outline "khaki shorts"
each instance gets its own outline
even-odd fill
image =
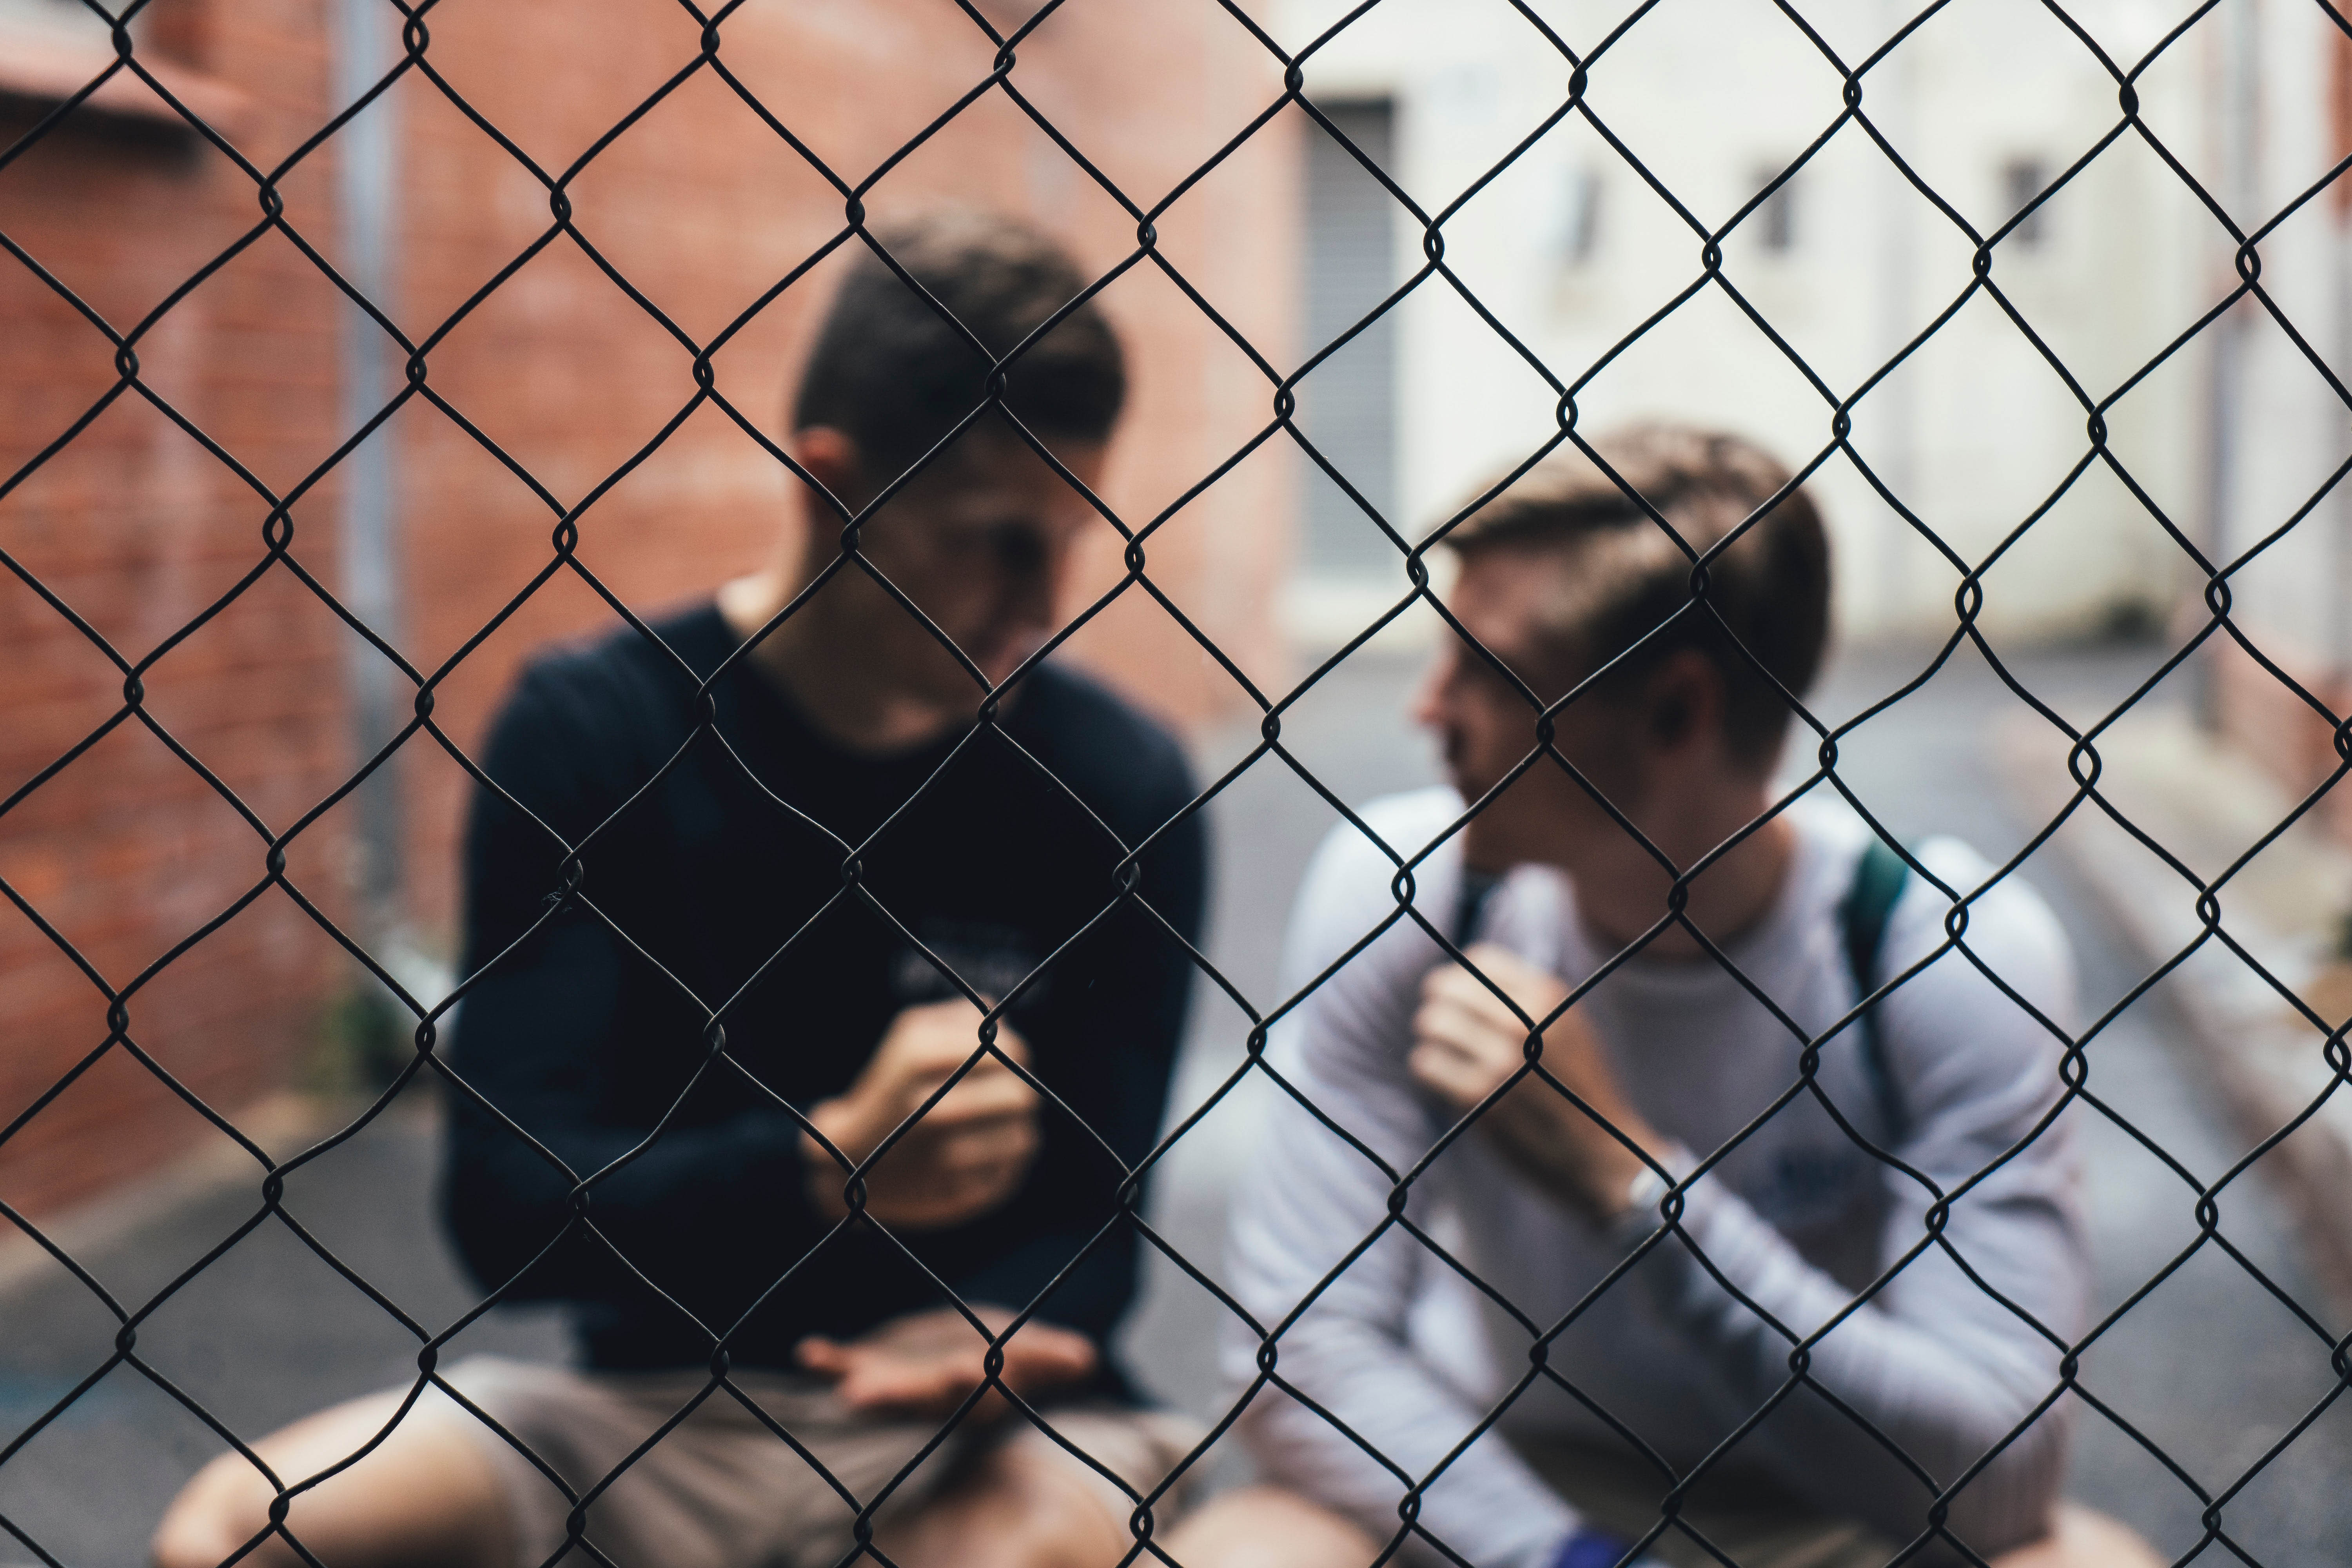
[[[1727,1475],[1704,1479],[1685,1498],[1678,1515],[1739,1568],[1887,1568],[1900,1549],[1860,1525],[1819,1513],[1761,1479]],[[1636,1542],[1656,1525],[1666,1484],[1656,1469],[1630,1453],[1579,1444],[1520,1442],[1517,1448],[1543,1479],[1600,1528]],[[1679,1529],[1669,1527],[1650,1547],[1646,1554],[1675,1568],[1719,1568],[1721,1562]]]
[[[537,1465],[436,1388],[419,1403],[411,1418],[456,1422],[500,1471],[510,1507],[518,1568],[538,1568],[557,1559],[585,1568],[594,1559],[566,1545],[573,1502],[546,1472],[551,1471],[586,1501],[584,1536],[618,1568],[820,1568],[850,1553],[856,1510],[890,1489],[873,1516],[883,1523],[909,1512],[953,1481],[978,1454],[1000,1443],[1044,1445],[1094,1480],[1117,1519],[1125,1521],[1133,1501],[1017,1415],[988,1427],[961,1426],[903,1478],[940,1425],[851,1414],[821,1381],[785,1373],[736,1372],[729,1381],[806,1451],[806,1458],[723,1389],[711,1393],[671,1429],[662,1430],[711,1383],[702,1371],[615,1374],[479,1356],[462,1360],[444,1374],[452,1388],[538,1456]],[[1202,1434],[1184,1417],[1104,1405],[1077,1405],[1041,1413],[1063,1437],[1142,1494],[1160,1485]],[[1165,1530],[1191,1499],[1190,1473],[1154,1505],[1155,1529]]]

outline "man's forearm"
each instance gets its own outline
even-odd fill
[[[746,1115],[713,1127],[670,1129],[626,1163],[589,1183],[583,1205],[574,1194],[574,1183],[539,1152],[478,1108],[466,1104],[452,1117],[450,1162],[444,1199],[448,1224],[470,1268],[485,1284],[500,1285],[541,1257],[560,1237],[564,1241],[526,1284],[531,1295],[600,1295],[626,1275],[623,1258],[666,1289],[680,1279],[707,1277],[714,1265],[727,1265],[748,1279],[790,1262],[824,1233],[802,1195],[795,1125],[784,1113]],[[527,1105],[516,1108],[520,1125],[583,1180],[612,1166],[642,1142],[645,1135],[561,1116],[560,1108]],[[749,1237],[742,1229],[744,1194],[766,1194],[760,1226]]]
[[[1781,1445],[1758,1451],[1815,1502],[1906,1543],[1922,1531],[1933,1494],[1880,1438],[1891,1440],[1944,1487],[2010,1436],[2056,1382],[2055,1350],[2013,1318],[2004,1334],[1985,1316],[1949,1310],[1932,1321],[1917,1321],[1874,1302],[1853,1311],[1805,1346],[1803,1377],[1820,1394],[1801,1391],[1776,1413]],[[1740,1416],[1779,1395],[1790,1380],[1793,1342],[1759,1312],[1805,1340],[1850,1307],[1853,1293],[1805,1261],[1790,1243],[1735,1195],[1702,1189],[1691,1193],[1682,1226],[1692,1243],[1754,1308],[1734,1298],[1678,1237],[1665,1237],[1643,1274],[1663,1317],[1713,1364]],[[1990,1555],[2039,1537],[2055,1499],[2064,1423],[2053,1410],[2044,1413],[1950,1501],[1950,1527],[1979,1554]],[[1918,1289],[1908,1299],[1913,1312],[1984,1300],[1973,1285],[1956,1278],[1953,1289]],[[1951,1268],[1931,1249],[1913,1268]]]

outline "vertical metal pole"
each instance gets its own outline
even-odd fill
[[[2352,481],[2339,482],[2334,495],[2333,557],[2329,564],[2328,591],[2322,611],[2327,621],[2326,653],[2330,662],[2333,690],[2326,695],[2332,706],[2352,701]],[[2328,209],[2332,216],[2335,349],[2333,366],[2339,378],[2352,377],[2352,175],[2340,176],[2329,191]],[[2352,40],[2331,25],[2327,31],[2330,58],[2327,106],[2331,164],[2352,155]],[[2352,408],[2338,408],[2336,426],[2340,441],[2352,439]]]
[[[333,141],[341,240],[339,266],[355,289],[390,315],[394,279],[398,125],[393,94],[386,93],[344,126]],[[379,428],[344,459],[341,476],[341,595],[347,607],[389,644],[400,641],[402,610],[393,437],[389,426]],[[404,956],[402,805],[395,759],[390,759],[354,792],[353,890],[361,938],[387,967],[398,970]],[[331,9],[337,108],[352,103],[380,81],[394,62],[400,13],[384,0],[334,0]],[[348,301],[342,306],[340,404],[342,429],[352,431],[374,417],[393,394],[394,345],[373,319]],[[362,638],[351,637],[347,668],[355,752],[363,762],[397,731],[410,710],[404,676]]]
[[[2209,560],[2220,566],[2230,558],[2241,465],[2245,308],[2242,301],[2213,321],[2209,363],[2207,508],[2204,548]],[[2218,121],[2223,203],[2232,218],[2245,226],[2258,198],[2259,35],[2257,0],[2228,0]],[[2216,636],[2190,665],[2193,707],[2200,724],[2211,731],[2221,728],[2222,703],[2218,668],[2225,642]],[[2233,249],[2220,281],[2226,290],[2239,282]],[[2193,624],[2202,626],[2208,615],[2200,584]]]
[[[1882,364],[1900,352],[1915,331],[1913,280],[1916,267],[1913,206],[1916,198],[1906,178],[1890,159],[1883,162],[1877,220],[1877,333]],[[1873,421],[1872,463],[1886,488],[1908,506],[1917,495],[1916,379],[1906,361],[1871,394],[1880,416]],[[1911,134],[1916,122],[1916,74],[1910,68],[1910,45],[1889,55],[1874,72],[1865,98],[1874,122],[1891,143],[1910,157],[1918,153]],[[1911,526],[1900,513],[1889,509],[1877,566],[1880,636],[1898,632],[1906,619]],[[1914,0],[1887,0],[1883,8],[1888,37],[1909,22],[1917,10]]]

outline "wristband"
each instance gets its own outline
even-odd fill
[[[1680,1174],[1690,1170],[1696,1161],[1680,1143],[1671,1143],[1659,1152],[1656,1159],[1666,1173],[1644,1164],[1625,1188],[1624,1206],[1608,1226],[1609,1236],[1628,1247],[1645,1239],[1663,1223],[1659,1206]]]
[[[1589,1527],[1577,1529],[1561,1545],[1549,1568],[1617,1568],[1627,1561],[1633,1550],[1631,1542],[1612,1533]]]
[[[1628,1222],[1638,1216],[1647,1225],[1657,1224],[1659,1205],[1671,1188],[1671,1180],[1645,1164],[1627,1184],[1620,1223]]]

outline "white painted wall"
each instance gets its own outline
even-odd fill
[[[2126,484],[2095,463],[2011,546],[2001,546],[2091,451],[2082,402],[1996,300],[1980,289],[1922,351],[1856,405],[1853,443],[1888,485],[1966,561],[1990,559],[1983,624],[2004,637],[2083,629],[2126,605],[2167,606],[2185,579],[2181,555]],[[1446,261],[1562,382],[1591,374],[1622,338],[1701,277],[1700,240],[1578,114],[1555,127],[1444,224]],[[1591,108],[1704,225],[1720,225],[1754,192],[1757,171],[1790,161],[1840,114],[1841,76],[1768,0],[1664,0],[1592,64]],[[2033,0],[1966,0],[1939,13],[1865,77],[1864,107],[1930,185],[1982,233],[2008,219],[2007,166],[2032,160],[2054,178],[2119,123],[2116,84],[2089,49]],[[1724,275],[1840,397],[1850,394],[1969,286],[1973,245],[1849,122],[1797,177],[1794,246],[1775,256],[1744,226],[1725,246]],[[2003,240],[1990,273],[2012,307],[2094,401],[2111,395],[2220,296],[2226,249],[2215,223],[2142,140],[2126,132],[2045,206],[2038,245]],[[1433,212],[1455,200],[1566,99],[1570,65],[1506,5],[1386,0],[1309,58],[1305,79],[1318,99],[1391,96],[1398,108],[1398,182]],[[1402,334],[1401,508],[1418,528],[1433,526],[1478,479],[1525,454],[1554,429],[1554,397],[1542,381],[1435,278],[1406,306]],[[1599,372],[1578,400],[1585,428],[1645,414],[1698,419],[1743,430],[1798,464],[1831,445],[1832,407],[1719,287],[1709,285]],[[2138,81],[2144,118],[2200,177],[2219,178],[2214,87],[2231,6],[2262,5],[2263,200],[2325,168],[2326,51],[2316,8],[2228,0]],[[1833,453],[1814,481],[1838,538],[1839,614],[1849,632],[1948,630],[1958,573],[1885,505],[1845,456]],[[2283,519],[2342,454],[2344,420],[2307,366],[2296,376],[2282,333],[2249,331],[2232,532]],[[2211,356],[2201,340],[2138,383],[2108,416],[2111,449],[2147,496],[2192,538],[2209,536]],[[2263,248],[2287,309],[2328,353],[2338,331],[2336,221],[2317,207]],[[1898,0],[1807,0],[1800,8],[1832,47],[1858,62],[1912,11]],[[2135,61],[2178,17],[2145,0],[2091,0],[2070,10],[2115,58]],[[2285,556],[2246,586],[2318,634],[2342,581]],[[1588,51],[1627,15],[1626,0],[1554,0],[1538,10],[1575,48]],[[1282,0],[1272,10],[1277,37],[1297,48],[1348,9],[1341,0]],[[1598,238],[1581,261],[1567,254],[1578,180],[1598,180]],[[1421,265],[1422,231],[1400,216],[1401,267]]]
[[[2295,331],[2255,304],[2239,306],[2234,323],[2243,350],[2231,442],[2213,534],[2216,558],[2231,560],[2285,528],[2233,581],[2234,613],[2269,652],[2304,679],[2347,662],[2347,524],[2352,524],[2352,489],[2322,494],[2352,440],[2343,405],[2311,356],[2343,373],[2352,355],[2346,310],[2345,191],[2324,191],[2259,238],[2261,285]],[[2334,30],[2322,13],[2257,0],[2239,0],[2238,30],[2230,38],[2256,66],[2242,89],[2252,99],[2246,157],[2217,182],[2217,193],[2245,228],[2269,224],[2325,177],[2339,154],[2327,118]],[[2226,258],[2216,247],[2213,286],[2218,288]],[[2217,164],[2233,144],[2217,132]]]

